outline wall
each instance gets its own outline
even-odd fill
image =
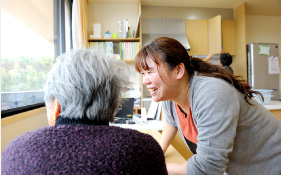
[[[29,131],[48,126],[47,116],[45,107],[41,108],[26,112],[12,116],[2,119],[1,120],[1,153],[2,153],[7,144],[13,140],[13,139],[22,134]]]
[[[207,8],[203,8],[183,7],[169,7],[149,6],[142,6],[142,18],[172,18],[193,19],[207,19],[215,16],[220,15],[222,16],[222,20],[232,20],[234,19],[233,14],[233,10],[231,9],[227,9]]]
[[[246,15],[246,40],[247,44],[252,43],[278,43],[279,45],[279,61],[280,71],[281,69],[281,59],[280,61],[281,55],[281,16],[254,16]],[[281,77],[280,75],[279,86],[281,89]]]

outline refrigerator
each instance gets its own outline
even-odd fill
[[[270,43],[250,43],[252,44],[247,44],[247,50],[248,56],[247,60],[248,64],[247,68],[248,80],[249,85],[254,89],[269,89],[273,90],[271,95],[273,95],[271,99],[274,100],[280,100],[279,93],[279,80],[280,72],[279,67],[280,69],[279,62],[279,48],[278,44]]]

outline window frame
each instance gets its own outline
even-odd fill
[[[72,15],[71,15],[73,0],[53,0],[54,10],[54,33],[55,37],[54,42],[54,52],[55,50],[54,58],[54,62],[57,57],[61,54],[65,52],[66,48],[65,43],[65,2],[69,3],[70,8],[70,20],[71,19],[72,19]],[[45,102],[40,102],[42,103],[37,103],[30,105],[15,108],[4,110],[1,111],[1,119],[14,115],[29,111],[40,108],[45,107]],[[72,43],[72,30],[70,27],[70,34],[71,32],[70,41],[70,48],[73,48]],[[71,20],[70,21],[71,24]]]

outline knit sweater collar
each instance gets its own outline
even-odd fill
[[[55,124],[55,126],[66,125],[109,125],[109,122],[100,121],[90,120],[86,118],[87,119],[76,119],[72,118],[72,119],[68,117],[59,116],[56,121]]]

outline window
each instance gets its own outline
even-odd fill
[[[66,24],[64,20],[65,15],[69,19],[69,10],[70,6],[68,1],[60,0],[2,0],[1,3],[1,107],[2,117],[5,117],[6,113],[24,108],[28,110],[37,106],[44,106],[44,87],[48,73],[54,62],[55,57],[64,52],[66,47],[70,49],[71,45],[70,29],[69,20]],[[66,43],[64,34],[67,29],[68,38]],[[63,23],[64,28],[59,28],[63,25],[55,25],[59,23]],[[57,48],[64,42],[64,47]],[[59,19],[58,21],[58,16],[63,17],[63,20]],[[60,31],[59,38],[56,31]],[[60,7],[56,5],[60,3]],[[65,45],[67,42],[68,46]]]

